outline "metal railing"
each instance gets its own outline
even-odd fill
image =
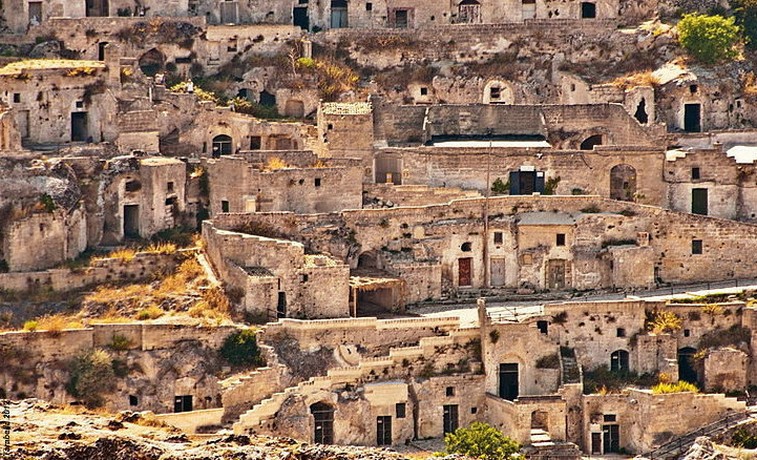
[[[748,412],[740,412],[729,415],[710,424],[693,431],[680,436],[675,439],[664,444],[652,451],[642,455],[641,457],[652,459],[658,459],[669,458],[679,454],[690,447],[698,437],[705,436],[709,436],[749,418]]]

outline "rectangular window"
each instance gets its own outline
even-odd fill
[[[617,416],[614,414],[604,414],[603,419],[604,422],[614,422],[617,420]]]
[[[170,193],[174,192],[174,183],[173,181],[169,181],[167,184],[167,192]]]
[[[494,232],[494,244],[503,244],[503,232]]]
[[[617,328],[616,331],[616,336],[619,337],[626,337],[626,332],[624,328]]]
[[[16,103],[20,103],[21,101],[21,94],[19,93],[14,93],[13,96],[13,102]]]
[[[366,11],[372,11],[373,7],[372,3],[370,2],[369,2],[365,4]]]
[[[556,236],[556,246],[565,246],[566,240],[566,235],[562,233],[558,233]]]
[[[537,327],[542,334],[548,334],[548,321],[544,320],[540,320],[538,321],[537,322]]]
[[[703,244],[702,240],[694,239],[693,241],[692,239],[692,244],[691,253],[694,255],[699,255],[703,254]]]
[[[695,180],[700,179],[700,168],[698,167],[693,167],[691,170],[691,179]]]
[[[401,418],[405,418],[406,416],[406,403],[397,403],[396,406],[396,418],[400,419]]]
[[[314,183],[315,187],[320,187],[321,185],[321,179],[319,178],[315,178]]]
[[[455,395],[455,391],[454,387],[453,387],[449,386],[451,387],[446,387],[446,392],[445,390],[446,396],[450,397]]]
[[[684,337],[690,337],[690,329],[684,329],[684,332],[683,330]]]
[[[428,88],[426,87],[421,87],[420,90],[420,94],[421,96],[425,96],[428,95]]]
[[[221,203],[221,211],[225,213],[226,213],[230,212],[229,201],[225,200],[222,200]]]

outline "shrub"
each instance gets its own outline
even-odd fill
[[[492,184],[491,188],[491,192],[495,195],[504,195],[509,194],[510,184],[509,179],[507,182],[503,182],[501,178],[497,178]]]
[[[734,432],[731,439],[734,446],[747,449],[757,449],[757,436],[750,433],[747,429],[741,428]]]
[[[737,24],[742,27],[747,47],[753,49],[757,49],[757,0],[732,0],[730,3],[734,11]]]
[[[162,316],[165,312],[158,306],[153,304],[139,311],[136,315],[136,320],[147,320],[156,319]]]
[[[706,64],[712,64],[722,60],[730,60],[737,56],[738,52],[735,47],[739,40],[739,28],[735,23],[735,18],[726,18],[716,15],[712,16],[703,14],[692,13],[684,16],[678,24],[679,44],[697,59]]]
[[[667,383],[663,382],[659,383],[652,388],[653,394],[664,394],[685,392],[689,392],[698,393],[699,389],[694,385],[688,382],[682,380],[675,383]]]
[[[119,334],[114,334],[111,340],[110,346],[113,350],[120,351],[127,350],[131,345],[131,340],[127,337],[123,335]]]
[[[655,311],[648,316],[646,328],[655,334],[673,333],[681,329],[682,325],[682,321],[681,317],[674,313],[669,311]]]
[[[113,366],[113,361],[108,351],[97,349],[83,352],[71,361],[69,365],[70,377],[67,386],[67,391],[73,396],[79,398],[89,407],[98,407],[104,403],[102,393],[114,390],[116,377]]]
[[[37,330],[38,326],[38,321],[34,320],[29,320],[24,323],[23,328],[25,331],[29,331],[32,332]]]
[[[278,157],[270,157],[267,161],[263,169],[266,171],[272,171],[289,168],[289,165],[285,161]]]
[[[469,457],[487,460],[522,459],[524,457],[519,454],[520,448],[519,444],[495,428],[483,422],[473,422],[466,428],[459,428],[453,433],[448,433],[444,439],[447,454],[461,454]]]
[[[220,350],[221,357],[229,363],[235,366],[252,366],[259,367],[265,365],[265,361],[260,354],[260,350],[257,344],[255,331],[252,329],[245,329],[229,335],[225,340]]]
[[[542,357],[537,360],[535,364],[536,368],[545,369],[558,369],[560,362],[559,357],[557,353],[548,355]]]
[[[544,191],[544,195],[554,195],[559,184],[561,180],[561,176],[551,177],[547,178],[545,185]]]

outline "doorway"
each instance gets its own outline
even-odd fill
[[[539,429],[544,431],[548,431],[548,418],[549,414],[545,411],[538,410],[532,412],[531,417],[531,429]]]
[[[551,290],[561,290],[566,288],[566,260],[556,259],[554,260],[549,260],[547,268],[547,288]]]
[[[87,119],[87,112],[71,112],[71,142],[82,142],[88,140]]]
[[[704,215],[708,215],[708,189],[704,188],[696,188],[692,190],[692,196],[691,213],[694,214]]]
[[[628,201],[633,201],[636,194],[637,177],[635,168],[629,165],[621,164],[613,167],[610,172],[610,198],[615,200]]]
[[[348,8],[346,0],[331,0],[331,28],[344,28],[348,27]]]
[[[613,453],[619,453],[620,448],[619,425],[615,424],[611,424],[609,425],[603,425],[603,440],[604,454]]]
[[[86,13],[85,11],[87,17],[104,17],[109,16],[109,9],[108,0],[85,0],[86,9]]]
[[[624,350],[618,350],[610,354],[611,356],[610,370],[613,372],[630,372],[629,359],[629,353]]]
[[[286,317],[286,306],[287,308],[286,293],[284,292],[278,292],[277,305],[277,319],[284,318]]]
[[[106,47],[107,47],[109,43],[107,42],[102,42],[98,43],[98,60],[100,61],[104,61],[105,59]]]
[[[219,3],[220,15],[220,20],[222,24],[236,24],[238,21],[238,2],[226,0]]]
[[[378,416],[377,419],[377,442],[376,440],[378,446],[385,446],[392,445],[392,420],[391,416]]]
[[[212,143],[212,158],[218,158],[223,155],[228,155],[232,153],[232,138],[227,135],[220,135],[213,138]]]
[[[397,185],[402,185],[402,159],[398,155],[384,154],[377,154],[375,161],[375,181],[377,184],[390,183]]]
[[[408,14],[408,10],[395,10],[394,15],[395,13],[395,28],[408,28],[408,21],[409,23]]]
[[[139,238],[139,205],[125,205],[123,211],[123,233],[126,238]]]
[[[42,2],[38,1],[33,2],[29,2],[28,7],[29,7],[28,14],[28,20],[30,24],[38,24],[42,22]]]
[[[481,4],[476,0],[463,0],[459,5],[459,15],[458,13],[459,22],[464,23],[481,23]]]
[[[334,409],[326,403],[321,402],[310,405],[310,411],[314,418],[314,435],[313,442],[319,444],[333,444],[334,442],[333,430],[334,414]]]
[[[458,405],[443,405],[443,430],[444,434],[451,433],[455,432],[458,428],[459,424],[458,415]]]
[[[697,350],[691,347],[685,347],[678,350],[678,354],[679,380],[685,381],[694,384],[698,384],[698,374],[694,365],[694,356]]]
[[[461,287],[467,287],[472,285],[472,258],[459,258],[458,261],[458,285]]]
[[[503,399],[514,401],[519,395],[519,371],[517,363],[505,363],[500,364],[499,373],[499,396]]]
[[[491,285],[494,287],[501,287],[505,285],[506,279],[505,275],[506,271],[505,258],[490,258],[490,265]]]
[[[694,104],[684,104],[684,132],[701,132],[701,104],[696,103]]]
[[[178,396],[175,396],[174,408],[174,412],[187,412],[193,410],[193,399],[192,395],[182,395]]]
[[[293,7],[293,25],[298,26],[305,31],[309,30],[309,19],[308,14],[307,7]]]

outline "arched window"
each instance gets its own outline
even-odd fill
[[[472,243],[470,242],[466,242],[461,245],[461,251],[466,252],[470,252],[472,249]]]
[[[598,145],[602,145],[602,135],[593,135],[584,140],[580,145],[580,150],[593,150],[594,147]]]
[[[610,354],[611,355],[610,370],[614,372],[627,372],[630,370],[629,365],[629,353],[624,350],[618,350]]]
[[[140,69],[141,69],[144,75],[152,77],[164,69],[165,61],[165,57],[158,49],[153,48],[141,56],[138,61]]]
[[[214,137],[212,141],[212,154],[213,158],[218,158],[222,155],[227,155],[232,153],[232,138],[227,135],[219,135]]]
[[[634,201],[634,197],[636,194],[636,189],[637,181],[635,168],[629,165],[621,164],[613,167],[610,172],[610,198],[612,199],[624,201]]]
[[[310,406],[310,411],[314,418],[314,433],[313,442],[320,444],[333,444],[334,442],[333,430],[334,410],[331,406],[323,402],[319,402]]]

